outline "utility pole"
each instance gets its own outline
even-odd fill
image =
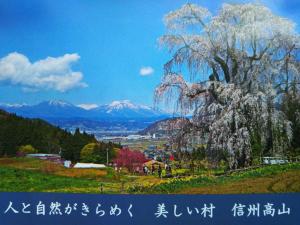
[[[106,148],[106,150],[107,156],[106,154],[107,158],[107,167],[108,165],[108,148]]]

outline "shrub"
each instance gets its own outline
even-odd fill
[[[119,149],[114,148],[111,146],[105,145],[101,143],[89,143],[83,147],[80,153],[80,160],[81,162],[100,163],[106,163],[107,159],[107,150],[108,152],[108,158],[110,162],[111,160],[115,158],[116,152]]]
[[[82,149],[80,153],[80,160],[83,162],[95,162],[99,160],[100,159],[96,159],[99,157],[96,157],[96,152],[98,147],[96,143],[91,143],[86,145],[82,148]]]
[[[17,155],[18,157],[22,157],[28,154],[33,154],[39,152],[31,145],[22,145],[24,146],[20,146],[18,150]]]

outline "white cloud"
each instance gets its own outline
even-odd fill
[[[98,107],[100,106],[96,104],[81,104],[77,105],[77,106],[86,110],[90,110]]]
[[[44,90],[50,90],[50,89],[62,92],[75,88],[80,87],[87,87],[86,83],[82,82],[83,74],[79,72],[72,71],[71,65],[79,60],[80,56],[77,54],[66,54],[62,56],[56,58],[52,57],[48,57],[44,59],[35,62],[31,62],[25,55],[15,52],[14,52],[0,59],[0,82],[6,82],[12,85],[17,85],[21,86],[23,90],[29,90],[33,91]]]
[[[140,70],[140,75],[143,76],[148,76],[154,73],[154,69],[152,67],[148,66],[144,67],[143,66]]]

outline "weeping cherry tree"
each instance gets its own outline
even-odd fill
[[[193,117],[181,130],[176,137],[179,150],[189,144],[192,138],[196,136],[205,136],[206,152],[210,162],[216,165],[222,156],[228,161],[230,168],[236,168],[250,166],[254,156],[263,155],[282,155],[288,147],[292,137],[291,124],[277,106],[281,100],[281,96],[294,85],[299,85],[299,55],[300,39],[293,22],[274,14],[266,6],[255,3],[246,4],[224,4],[215,16],[207,9],[194,4],[186,4],[176,11],[172,11],[163,18],[167,29],[166,34],[159,39],[160,45],[168,49],[172,56],[164,66],[164,75],[160,84],[155,91],[156,101],[166,101],[176,98],[179,110],[184,113],[193,111]]]

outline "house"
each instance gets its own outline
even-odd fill
[[[69,160],[65,160],[64,163],[64,167],[69,168],[71,167],[72,162]]]
[[[149,161],[144,163],[143,166],[147,166],[149,168],[153,167],[152,166],[152,165],[156,166],[160,166],[159,165],[163,168],[164,168],[165,164],[161,162],[155,160],[151,160]]]
[[[99,169],[107,167],[103,164],[86,163],[76,163],[73,168],[80,168],[85,169],[90,168]]]
[[[262,160],[263,164],[268,165],[283,164],[290,162],[286,159],[282,157],[262,157]]]
[[[37,153],[33,154],[27,154],[26,157],[33,158],[41,159],[42,160],[46,160],[59,164],[63,164],[63,160],[64,161],[59,154],[50,154],[40,153]]]

